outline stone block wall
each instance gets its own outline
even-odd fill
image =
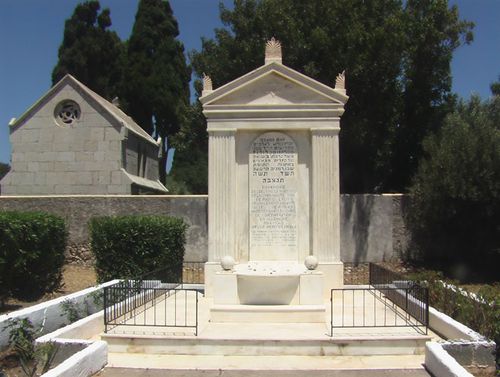
[[[68,257],[69,261],[88,261],[88,222],[93,217],[119,215],[165,215],[181,217],[188,223],[185,261],[205,261],[208,248],[207,209],[207,196],[151,196],[147,195],[103,196],[72,196],[4,197],[0,196],[0,210],[9,210],[28,211],[39,210],[59,215],[65,219],[69,232],[69,238]]]
[[[158,147],[141,139],[130,131],[129,133],[124,146],[124,166],[128,173],[149,179],[155,181],[159,179],[158,158]]]
[[[343,194],[341,198],[340,208],[341,224],[340,234],[341,240],[341,261],[351,263],[378,262],[398,259],[408,245],[409,237],[404,221],[403,214],[409,198],[400,194],[384,194],[380,195],[362,194],[353,195]]]
[[[191,196],[136,196],[132,195],[116,196],[105,196],[46,196],[18,197],[0,196],[0,210],[18,210],[22,211],[37,210],[49,212],[63,217],[68,225],[69,231],[69,261],[89,259],[88,246],[88,221],[94,216],[149,214],[169,215],[182,217],[189,225],[186,248],[186,261],[206,261],[208,250],[208,230],[207,221],[208,199],[207,195]],[[408,234],[404,224],[403,213],[409,199],[402,195],[341,195],[341,261],[349,263],[379,262],[398,258],[408,243]]]
[[[50,98],[45,98],[42,107],[32,116],[11,130],[10,139],[12,147],[12,170],[1,180],[2,195],[15,195],[96,194],[108,193],[119,194],[131,193],[129,181],[121,182],[119,174],[122,166],[121,145],[123,137],[119,129],[113,127],[108,113],[100,113],[77,92],[69,87],[67,87]],[[57,123],[54,112],[59,103],[65,100],[72,100],[81,107],[81,117],[75,124],[64,126]]]

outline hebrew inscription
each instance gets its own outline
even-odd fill
[[[251,259],[274,260],[284,259],[289,260],[296,259],[297,255],[297,150],[295,143],[289,136],[278,132],[271,132],[260,135],[252,144],[249,157],[249,195],[250,217],[250,249]]]

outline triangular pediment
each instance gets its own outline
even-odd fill
[[[279,63],[272,63],[263,66],[217,89],[205,94],[200,100],[205,106],[214,105],[251,105],[265,105],[296,105],[300,104],[337,105],[342,105],[349,99],[345,94],[297,72]]]
[[[219,105],[233,105],[237,104],[260,105],[272,105],[277,104],[281,105],[292,104],[315,103],[322,104],[327,103],[331,103],[332,99],[313,91],[274,72],[272,72],[222,97],[213,103]]]

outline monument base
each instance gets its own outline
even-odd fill
[[[223,271],[221,267],[220,262],[206,262],[204,268],[204,283],[205,287],[204,296],[207,298],[213,298],[214,292],[214,277],[217,272]]]
[[[221,271],[212,276],[212,284],[213,288],[212,295],[215,305],[318,305],[323,304],[323,273],[314,271],[292,274],[272,274],[264,275],[239,273],[235,271]]]
[[[342,262],[334,262],[322,263],[320,262],[318,266],[317,270],[323,273],[324,277],[323,288],[323,296],[325,300],[330,298],[331,293],[330,289],[342,288],[344,284],[343,285],[344,273],[344,267]]]
[[[318,265],[317,271],[322,273],[323,299],[330,299],[330,289],[343,288],[344,270],[343,262],[323,262]],[[214,298],[215,284],[216,275],[219,273],[224,273],[219,262],[206,262],[204,271],[205,275],[205,297],[210,298]],[[236,303],[234,298],[237,294],[236,287],[227,294],[232,297],[230,303]],[[219,290],[224,291],[223,287],[219,287]],[[316,289],[313,289],[309,292],[312,292]],[[224,301],[224,303],[229,303],[228,301]],[[313,283],[316,287],[318,286]]]
[[[220,323],[221,322],[240,322],[263,323],[325,323],[326,319],[326,310],[325,305],[213,305],[210,309],[210,322]]]

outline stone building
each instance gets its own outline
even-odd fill
[[[10,140],[12,148],[11,170],[0,182],[2,195],[136,194],[163,194],[168,191],[158,179],[160,142],[155,140],[119,108],[94,92],[70,75],[66,75],[21,116],[10,122]]]

